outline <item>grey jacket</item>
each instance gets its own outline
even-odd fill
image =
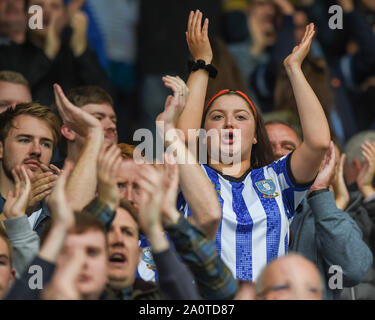
[[[358,226],[348,213],[337,208],[336,205],[333,192],[329,191],[325,191],[304,199],[291,224],[292,234],[290,249],[301,254],[317,265],[321,274],[324,285],[324,299],[339,299],[342,291],[341,289],[329,289],[329,283],[336,285],[340,284],[332,278],[339,273],[333,269],[330,270],[331,266],[340,266],[342,270],[342,283],[343,287],[351,287],[356,285],[362,281],[374,261],[371,251],[362,239],[362,233]]]
[[[35,257],[39,251],[39,237],[37,233],[31,229],[30,224],[26,215],[20,217],[12,219],[7,219],[3,221],[5,226],[6,232],[13,249],[13,267],[16,271],[16,278],[20,278],[25,269]]]
[[[375,254],[375,199],[365,202],[356,184],[349,186],[350,196],[350,202],[346,210],[356,222],[362,231],[364,240],[370,248],[374,256]],[[349,289],[345,289],[340,299],[351,300],[375,300],[375,261],[361,283],[353,288]]]

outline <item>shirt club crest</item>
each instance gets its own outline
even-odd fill
[[[155,270],[157,269],[155,264],[153,260],[151,249],[150,247],[144,247],[142,251],[142,260],[145,262],[148,269]]]
[[[264,179],[266,180],[257,181],[255,184],[258,189],[263,195],[264,198],[274,198],[278,196],[279,195],[276,191],[276,185],[272,179]]]

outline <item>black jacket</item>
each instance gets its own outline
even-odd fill
[[[35,46],[28,40],[21,44],[17,44],[13,42],[0,42],[0,70],[9,70],[18,72],[24,75],[29,82],[32,92],[33,100],[49,107],[54,100],[53,83],[59,83],[65,91],[78,86],[89,85],[98,85],[111,93],[111,86],[106,74],[100,65],[94,52],[87,48],[85,52],[79,57],[75,57],[69,45],[70,39],[69,32],[67,31],[68,36],[65,36],[60,50],[54,60],[50,60],[41,49]]]

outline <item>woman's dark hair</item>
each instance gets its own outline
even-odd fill
[[[257,143],[253,145],[251,155],[250,168],[255,169],[260,168],[269,164],[274,161],[274,156],[272,150],[271,144],[269,140],[262,115],[259,109],[253,104],[256,110],[257,117],[253,114],[255,121],[255,134],[257,139]],[[223,94],[224,95],[230,94],[231,95],[235,95],[241,97],[248,105],[248,103],[241,95],[237,94],[233,91]],[[202,123],[202,127],[203,127],[205,120],[208,109],[203,116]],[[250,111],[251,109],[250,105],[249,107]]]
[[[256,131],[257,143],[253,145],[251,155],[251,169],[256,169],[268,165],[274,161],[274,156],[272,151],[272,147],[266,130],[263,118],[259,109],[255,106],[258,115],[256,123]]]

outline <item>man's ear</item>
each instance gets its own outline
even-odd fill
[[[61,133],[66,139],[70,141],[74,141],[76,138],[76,133],[65,125],[62,125],[61,129]]]
[[[257,142],[257,138],[255,135],[253,139],[253,144],[257,144],[258,140]]]
[[[0,141],[0,160],[3,159],[3,143],[4,142]]]

